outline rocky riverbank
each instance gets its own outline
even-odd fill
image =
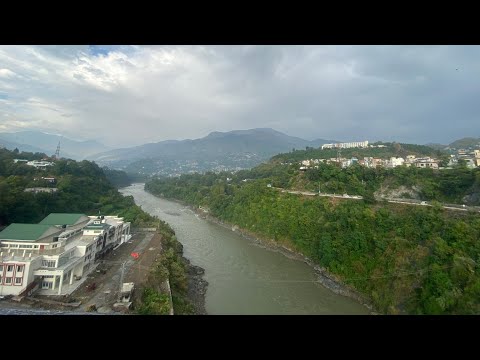
[[[208,282],[202,278],[206,270],[198,266],[191,264],[189,260],[183,257],[184,264],[186,265],[188,277],[188,288],[187,297],[195,308],[195,315],[207,315],[205,307],[205,296],[208,286]]]
[[[260,237],[256,234],[240,228],[236,225],[221,221],[204,210],[183,204],[188,207],[202,218],[210,222],[214,223],[239,234],[243,237],[252,241],[271,250],[280,252],[284,256],[304,262],[313,268],[318,276],[318,282],[333,292],[340,295],[351,298],[363,305],[370,310],[370,314],[374,315],[378,315],[371,303],[367,298],[348,285],[343,283],[339,278],[324,268],[315,263],[307,257],[300,253],[293,250],[270,239]]]

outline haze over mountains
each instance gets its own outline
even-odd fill
[[[205,155],[210,156],[221,155],[222,157],[227,153],[235,154],[242,153],[255,153],[261,156],[266,156],[295,148],[305,148],[306,146],[317,147],[330,141],[321,139],[310,141],[295,137],[290,136],[269,128],[258,128],[260,129],[240,130],[236,130],[228,132],[212,132],[205,137],[193,140],[189,139],[185,140],[170,140],[146,144],[134,147],[112,150],[91,156],[92,160],[104,161],[127,160],[136,160],[144,158],[169,157],[173,157],[177,159],[202,159]]]
[[[4,133],[0,133],[0,144],[6,148],[12,150],[17,148],[21,151],[34,152],[42,152],[48,155],[53,155],[55,152],[58,144],[60,141],[60,156],[77,160],[85,159],[88,156],[110,149],[110,148],[94,140],[82,141],[73,140],[60,135],[49,134],[37,131],[20,131],[22,132]]]
[[[147,144],[130,148],[116,149],[91,156],[90,159],[102,164],[115,168],[121,168],[128,172],[164,175],[168,174],[198,171],[248,168],[257,165],[278,153],[292,150],[293,148],[302,149],[308,146],[317,147],[331,140],[317,139],[312,141],[290,136],[269,128],[259,128],[246,130],[237,130],[226,132],[213,132],[203,138],[191,140],[170,140]]]
[[[16,147],[22,151],[37,152],[42,152],[50,155],[54,154],[59,140],[61,144],[60,156],[77,160],[87,159],[95,161],[101,165],[106,165],[113,169],[121,169],[131,173],[135,173],[147,175],[177,175],[183,173],[244,169],[253,167],[279,153],[289,152],[293,149],[317,148],[326,143],[337,142],[333,140],[318,139],[310,141],[297,137],[290,136],[270,128],[258,128],[246,130],[237,130],[226,132],[212,132],[203,138],[182,140],[168,140],[127,148],[111,149],[96,140],[82,141],[76,141],[60,135],[48,134],[36,131],[25,131],[13,133],[0,133],[0,145],[12,150]],[[480,144],[480,138],[464,138],[454,141],[450,145],[434,144],[426,144],[437,149],[443,149],[449,146],[454,148]],[[366,140],[364,139],[349,139],[353,140]]]

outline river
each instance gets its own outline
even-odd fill
[[[184,246],[184,255],[193,264],[205,269],[204,279],[209,283],[206,295],[205,306],[208,314],[369,314],[368,308],[351,299],[334,293],[316,282],[317,276],[313,268],[301,261],[289,258],[278,252],[264,247],[230,230],[201,218],[187,207],[175,202],[156,197],[144,191],[144,184],[137,184],[119,190],[123,195],[133,195],[136,203],[145,211],[167,222],[175,231],[177,238]]]

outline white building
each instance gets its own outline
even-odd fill
[[[438,162],[435,160],[428,157],[426,158],[420,158],[416,159],[415,163],[414,163],[417,168],[427,168],[438,169]]]
[[[405,160],[401,157],[391,157],[388,163],[388,167],[395,168],[393,167],[402,166],[404,164]]]
[[[43,161],[40,161],[35,160],[33,161],[29,161],[25,164],[27,165],[36,167],[38,169],[45,169],[49,166],[51,166],[54,164],[51,162],[41,160]]]
[[[38,187],[35,187],[33,188],[25,188],[24,192],[41,193],[41,192],[46,193],[54,193],[58,191],[58,189],[56,188]]]
[[[368,141],[364,141],[360,142],[352,142],[342,143],[326,144],[322,145],[321,149],[340,148],[355,148],[357,147],[364,148],[368,147]]]
[[[39,224],[11,224],[0,233],[0,295],[28,295],[37,290],[46,295],[58,295],[71,292],[79,285],[78,281],[88,273],[93,270],[96,259],[117,244],[119,245],[130,239],[130,224],[115,216],[101,217],[88,217],[83,214],[50,214]]]

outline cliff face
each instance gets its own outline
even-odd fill
[[[476,206],[480,205],[480,186],[474,186],[470,192],[465,196],[463,198],[464,203],[467,205],[476,205]]]
[[[404,198],[420,200],[421,198],[420,193],[421,195],[421,188],[417,186],[408,187],[403,185],[396,188],[392,188],[388,186],[382,188],[378,190],[374,193],[376,200],[381,200],[385,198]]]

